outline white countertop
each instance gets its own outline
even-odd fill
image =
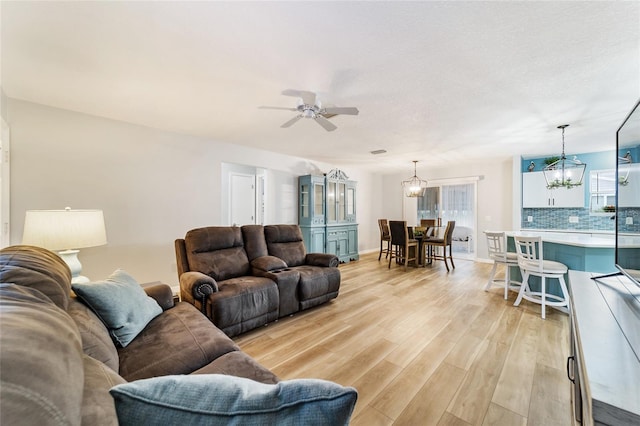
[[[611,233],[607,234],[603,233],[587,233],[569,232],[547,231],[540,231],[522,230],[520,231],[507,231],[505,235],[514,237],[516,235],[525,236],[542,237],[542,241],[552,243],[568,245],[580,247],[597,248],[615,248],[615,235]]]

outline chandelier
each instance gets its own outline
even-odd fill
[[[566,158],[565,153],[565,143],[564,138],[565,128],[569,126],[567,123],[556,128],[562,129],[562,154],[560,159],[546,166],[543,170],[548,189],[565,188],[571,188],[582,185],[586,164],[576,159],[575,155],[572,160]]]
[[[404,189],[406,196],[414,198],[423,196],[427,187],[427,181],[419,178],[416,174],[416,165],[418,161],[413,160],[414,166],[414,175],[407,180],[402,181],[402,185]]]

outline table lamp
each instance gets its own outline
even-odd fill
[[[57,252],[70,268],[72,276],[72,283],[85,283],[90,281],[87,277],[80,275],[82,266],[78,258],[79,249],[104,245],[107,243],[104,219],[102,210],[73,210],[68,207],[63,210],[30,210],[26,212],[22,244],[42,247]]]

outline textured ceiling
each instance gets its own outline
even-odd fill
[[[566,133],[567,153],[612,149],[617,128],[640,95],[640,2],[136,2],[1,2],[1,87],[9,97],[177,132],[289,154],[344,167],[351,165],[387,173],[412,170],[411,160],[421,160],[419,168],[451,161],[476,161],[515,155],[533,156],[558,153],[562,144],[557,124],[571,124]],[[330,118],[339,129],[329,133],[311,120],[301,120],[289,129],[278,127],[295,115],[290,111],[258,109],[263,105],[295,107],[297,99],[281,95],[284,88],[316,91],[324,105],[357,106],[361,114]],[[387,154],[372,156],[369,151],[386,148]]]

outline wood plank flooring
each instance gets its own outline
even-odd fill
[[[359,394],[351,425],[571,425],[571,390],[564,366],[569,352],[569,319],[567,315],[549,308],[546,321],[540,318],[540,306],[523,301],[520,307],[512,307],[516,294],[511,291],[508,302],[503,299],[503,290],[497,286],[488,292],[483,291],[491,265],[456,259],[456,268],[447,273],[442,261],[423,268],[408,267],[406,272],[394,264],[388,269],[385,260],[377,261],[377,253],[363,255],[359,261],[341,265],[342,281],[339,298],[328,303],[234,338],[242,349],[283,379],[304,378],[320,378],[355,387]]]

